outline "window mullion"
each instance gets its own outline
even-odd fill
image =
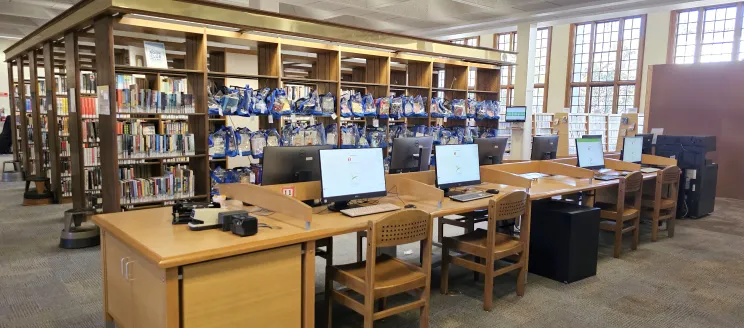
[[[702,31],[704,24],[704,16],[705,12],[703,7],[698,10],[698,17],[696,33],[695,51],[694,58],[694,63],[699,63],[701,59],[702,39]]]
[[[596,22],[592,22],[591,25],[590,42],[589,53],[589,57],[588,72],[586,84],[585,99],[585,113],[591,113],[591,90],[590,85],[592,80],[594,60],[595,45],[596,33],[597,29],[596,26]]]
[[[617,46],[616,53],[616,63],[614,75],[613,88],[614,89],[612,102],[611,113],[617,113],[618,101],[618,88],[617,83],[620,79],[620,74],[622,62],[622,46],[624,38],[624,25],[625,19],[619,19],[619,26]]]
[[[742,26],[742,22],[744,15],[742,12],[744,9],[743,3],[738,3],[736,7],[736,18],[734,30],[734,39],[732,55],[732,61],[739,61],[739,52],[741,51],[740,46],[741,42]]]

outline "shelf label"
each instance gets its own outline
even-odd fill
[[[282,194],[286,195],[284,196],[294,197],[295,193],[295,187],[293,186],[289,187],[282,187],[281,190]]]
[[[269,124],[273,124],[274,123],[273,116],[274,115],[270,114],[268,116],[268,122]]]
[[[68,94],[69,96],[69,108],[68,108],[70,113],[75,113],[76,111],[76,109],[75,88],[69,88]]]
[[[447,119],[448,120],[446,116],[443,118],[443,123],[447,123]]]
[[[373,119],[372,123],[373,127],[377,128],[378,126],[379,128],[379,121],[376,117],[375,119]]]
[[[338,119],[337,118],[337,116],[334,112],[332,115],[331,113],[331,118],[334,120]]]
[[[108,85],[101,85],[97,87],[98,101],[98,111],[99,115],[110,115],[109,87]]]

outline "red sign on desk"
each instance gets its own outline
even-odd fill
[[[281,188],[281,190],[282,194],[283,194],[290,197],[294,197],[295,195],[295,187],[293,186],[291,187],[285,187]]]
[[[0,92],[0,97],[7,97],[9,96],[8,92]]]

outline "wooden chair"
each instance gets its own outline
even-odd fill
[[[622,234],[633,231],[633,238],[632,249],[636,250],[639,240],[639,234],[641,203],[642,196],[643,174],[640,172],[634,172],[623,178],[620,178],[617,194],[617,200],[615,204],[597,202],[595,206],[601,208],[600,215],[601,220],[600,227],[602,230],[614,232],[615,236],[614,243],[614,257],[619,258],[622,251]],[[630,225],[626,227],[624,223],[631,221]],[[631,199],[627,199],[630,195]]]
[[[426,212],[415,209],[397,211],[376,222],[369,221],[367,232],[367,244],[366,261],[337,266],[327,267],[326,284],[328,327],[332,325],[332,300],[336,301],[363,315],[365,328],[372,328],[374,321],[409,310],[420,308],[420,327],[428,327],[430,282],[431,264],[432,228],[429,216]],[[423,252],[422,267],[417,266],[387,255],[375,256],[378,247],[389,247],[422,241],[426,251]],[[412,291],[418,292],[418,299],[413,302],[387,309],[380,307],[379,311],[375,312],[374,302],[379,299],[382,304],[385,297]],[[333,289],[334,280],[364,297],[363,303],[354,300],[349,293]]]
[[[671,166],[657,172],[657,176],[654,193],[653,195],[644,195],[642,202],[643,213],[652,218],[652,232],[651,241],[657,241],[658,237],[659,223],[662,221],[667,221],[667,231],[669,238],[674,237],[674,227],[676,220],[676,213],[680,179],[681,171],[679,167],[675,166]]]
[[[497,200],[490,200],[488,211],[488,230],[479,229],[461,236],[444,238],[442,253],[441,293],[446,294],[448,290],[448,270],[451,263],[485,275],[484,300],[484,310],[488,311],[492,308],[493,288],[493,277],[515,270],[520,270],[517,282],[517,295],[523,296],[525,288],[525,266],[527,262],[524,251],[527,246],[519,239],[506,234],[496,232],[496,225],[498,221],[518,218],[525,213],[527,194],[523,191],[515,191],[505,195]],[[518,256],[517,262],[494,271],[494,262],[510,256]],[[458,257],[453,257],[448,253],[452,250],[476,257],[473,261]],[[519,237],[524,238],[524,229]],[[486,261],[482,263],[479,258]],[[521,224],[529,224],[527,221]]]

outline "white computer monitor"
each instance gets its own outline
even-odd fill
[[[576,147],[578,167],[590,169],[604,169],[604,160],[602,139],[596,138],[576,138]]]
[[[439,145],[435,146],[435,158],[436,184],[438,188],[445,189],[455,187],[480,184],[480,174],[478,144],[464,144],[462,145]]]
[[[507,106],[505,114],[505,122],[525,122],[526,120],[527,110],[526,106]]]
[[[382,148],[366,148],[364,149],[341,149],[319,150],[321,178],[321,196],[323,202],[335,202],[335,208],[341,209],[347,207],[350,200],[387,196]]]
[[[642,159],[643,143],[643,137],[634,136],[630,137],[624,137],[623,147],[622,152],[622,160],[626,162],[641,163]]]

